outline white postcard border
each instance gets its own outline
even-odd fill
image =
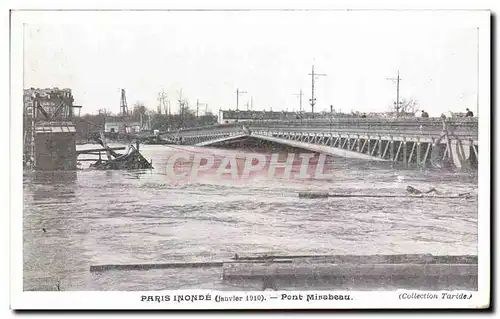
[[[10,182],[11,218],[11,308],[16,309],[186,309],[200,309],[257,308],[261,309],[360,308],[479,308],[489,306],[490,294],[490,131],[490,12],[482,11],[468,12],[477,19],[480,27],[480,101],[479,136],[482,151],[479,155],[478,215],[478,292],[462,292],[471,295],[471,299],[464,300],[416,299],[401,300],[399,296],[403,291],[390,292],[382,291],[361,292],[357,291],[340,291],[327,293],[353,296],[354,300],[346,301],[321,301],[312,303],[297,301],[268,300],[264,303],[212,302],[205,303],[200,301],[183,303],[151,302],[141,302],[141,295],[173,295],[198,293],[216,295],[230,295],[236,292],[201,291],[147,292],[74,292],[70,291],[60,292],[23,292],[22,253],[23,246],[22,231],[22,148],[19,140],[22,136],[22,107],[22,91],[23,87],[22,72],[23,67],[22,46],[22,24],[40,22],[40,17],[33,11],[21,15],[13,14],[11,22],[11,115],[10,150],[11,178]],[[237,292],[238,296],[249,294],[271,296],[281,292]],[[287,293],[308,295],[315,292],[287,292]],[[50,16],[50,12],[46,11],[43,16]],[[438,294],[442,292],[428,292]]]

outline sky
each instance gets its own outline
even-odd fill
[[[245,11],[241,12],[201,11],[165,11],[161,12],[57,12],[41,22],[24,24],[24,87],[63,87],[72,89],[76,104],[83,106],[82,113],[94,113],[104,108],[118,114],[120,103],[120,90],[125,88],[129,109],[138,101],[153,111],[158,105],[158,93],[163,90],[172,102],[172,110],[177,111],[175,104],[180,89],[193,107],[197,99],[215,113],[220,109],[236,109],[236,89],[246,92],[240,96],[240,110],[253,98],[253,110],[298,111],[300,102],[297,94],[303,90],[303,110],[311,111],[308,101],[311,97],[311,69],[314,64],[317,73],[327,74],[317,78],[315,87],[316,111],[329,110],[331,104],[336,111],[388,112],[396,98],[396,84],[389,79],[400,73],[400,98],[415,101],[433,117],[448,111],[464,112],[466,108],[476,110],[477,88],[477,19],[470,19],[463,13],[436,12],[318,11]]]

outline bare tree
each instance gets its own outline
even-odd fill
[[[102,108],[98,110],[98,113],[99,115],[108,116],[112,115],[111,111],[104,108]]]
[[[400,112],[401,116],[415,116],[415,115],[420,109],[418,101],[413,99],[409,99],[409,100],[404,99],[400,102],[401,104]]]
[[[186,99],[182,105],[182,115],[183,117],[188,119],[192,118],[196,116],[196,112],[192,109],[190,108],[189,103]]]
[[[132,116],[133,119],[135,120],[139,120],[142,118],[144,118],[147,111],[147,109],[143,103],[141,102],[136,102],[133,107]]]

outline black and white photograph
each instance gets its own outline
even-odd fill
[[[288,10],[175,9],[169,10],[11,10],[11,230],[12,304],[14,308],[208,309],[487,308],[490,302],[489,210],[490,174],[490,12],[486,10]]]

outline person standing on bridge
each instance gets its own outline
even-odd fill
[[[442,113],[440,118],[441,118],[442,123],[443,127],[443,131],[447,133],[447,124],[446,122],[447,118],[445,114],[443,113]]]
[[[474,117],[474,115],[472,111],[468,108],[466,109],[466,113],[465,117]]]
[[[421,112],[421,117],[424,118],[428,118],[429,116],[429,114],[423,110]]]

